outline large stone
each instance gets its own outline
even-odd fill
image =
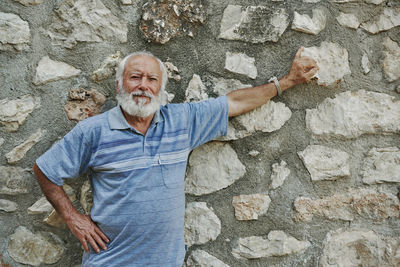
[[[22,159],[25,155],[34,145],[40,141],[42,137],[46,132],[46,130],[39,129],[26,140],[21,144],[17,146],[12,150],[5,155],[7,159],[8,163],[12,164],[17,162]]]
[[[44,56],[39,62],[36,70],[36,74],[34,78],[33,83],[37,85],[41,85],[50,82],[77,76],[81,73],[81,71],[63,62],[51,60],[48,56]]]
[[[238,5],[228,5],[225,10],[221,22],[219,38],[231,40],[239,40],[254,43],[262,43],[268,41],[277,42],[279,38],[284,32],[289,24],[289,16],[286,11],[287,10],[281,8],[277,9],[267,6],[248,6],[243,11],[243,7]]]
[[[299,253],[303,251],[308,248],[311,244],[307,241],[300,241],[293,237],[286,234],[282,231],[272,231],[268,233],[268,238],[266,239],[260,236],[254,236],[242,238],[240,237],[232,251],[233,257],[241,259],[255,259],[265,257],[280,256],[284,256]]]
[[[17,131],[20,126],[25,122],[29,114],[33,112],[33,110],[40,107],[40,98],[31,96],[29,95],[25,95],[18,99],[13,100],[9,100],[8,98],[0,100],[0,121],[5,127],[5,131],[12,132]]]
[[[69,93],[69,97],[64,107],[66,113],[69,120],[80,121],[92,116],[99,114],[106,100],[106,97],[94,89],[91,89],[90,91],[80,88],[74,88]]]
[[[252,85],[250,84],[244,84],[239,81],[240,80],[231,79],[217,78],[213,78],[212,83],[213,81],[213,91],[220,96],[225,95],[234,90],[252,87]]]
[[[19,167],[14,167],[0,166],[0,194],[14,195],[21,194],[29,192],[28,183],[29,179],[32,179],[27,177],[28,171]]]
[[[348,267],[365,266],[400,266],[399,248],[400,246],[400,237],[387,237],[378,235],[370,229],[348,229],[342,228],[328,233],[324,241],[324,246],[319,265],[321,267],[329,267],[344,266]]]
[[[47,32],[51,39],[53,44],[58,45],[62,45],[68,48],[72,48],[79,42],[116,42],[123,43],[127,42],[127,36],[128,28],[126,23],[116,16],[113,15],[109,9],[105,7],[103,3],[99,0],[72,0],[68,1],[63,1],[59,7],[53,11],[56,13],[53,16],[51,25],[49,27]]]
[[[189,83],[185,93],[185,102],[189,102],[205,100],[209,98],[206,92],[206,88],[201,79],[199,75],[196,74],[195,73]]]
[[[320,47],[313,47],[305,48],[303,52],[302,51],[302,56],[307,56],[312,58],[316,61],[319,68],[317,72],[314,77],[317,78],[318,85],[326,86],[330,86],[339,83],[343,79],[345,75],[351,74],[348,58],[348,54],[347,50],[341,47],[335,43],[326,42],[322,42]]]
[[[165,66],[167,71],[168,79],[173,79],[177,81],[179,81],[181,80],[181,76],[179,75],[179,71],[177,67],[170,62],[163,62],[164,66]]]
[[[27,209],[28,214],[34,215],[35,214],[50,213],[54,209],[53,207],[47,199],[43,196],[33,204]]]
[[[91,211],[91,209],[93,205],[93,197],[91,187],[89,180],[86,180],[82,186],[81,188],[80,199],[80,203],[85,213],[85,214],[89,215]]]
[[[116,53],[109,56],[102,62],[101,67],[93,72],[91,77],[94,82],[99,83],[104,80],[115,74],[116,70],[117,67],[121,60],[122,60],[120,51],[117,51]]]
[[[396,147],[389,147],[385,148],[374,148],[370,150],[363,164],[361,174],[363,178],[363,182],[367,184],[373,184],[387,182],[391,182],[400,183],[400,149]]]
[[[353,14],[349,14],[340,12],[336,19],[340,25],[346,27],[354,29],[356,29],[359,27],[360,23],[357,17]]]
[[[313,13],[313,17],[311,19],[310,16],[306,14],[302,15],[296,12],[294,12],[294,18],[292,24],[292,29],[298,31],[310,34],[316,35],[324,29],[326,25],[326,21],[327,19],[325,14],[323,10],[319,9],[315,9],[311,12]]]
[[[306,124],[308,129],[315,135],[330,136],[335,136],[349,138],[355,138],[365,134],[379,134],[400,133],[400,101],[396,101],[395,97],[386,94],[367,91],[363,90],[357,91],[347,91],[339,94],[333,99],[326,99],[314,109],[306,109]]]
[[[189,267],[228,267],[230,266],[226,264],[217,258],[211,255],[205,251],[203,250],[198,249],[193,251],[192,251],[186,262],[186,266]]]
[[[177,0],[152,0],[144,3],[142,7],[142,16],[140,28],[144,34],[145,38],[151,41],[164,44],[174,37],[186,35],[193,37],[193,32],[194,28],[201,24],[204,24],[206,19],[206,12],[201,0],[189,0],[185,1]]]
[[[289,176],[290,172],[290,169],[287,168],[287,164],[286,162],[282,160],[280,164],[276,163],[273,164],[272,167],[271,182],[272,180],[270,187],[271,189],[275,189],[279,187],[284,183],[285,179]]]
[[[17,210],[18,208],[18,204],[15,202],[8,200],[4,199],[0,199],[0,210],[2,210],[8,212],[12,212]]]
[[[44,2],[44,0],[13,0],[17,2],[18,2],[23,5],[26,6],[36,5],[40,4]]]
[[[368,55],[365,53],[364,52],[362,57],[361,64],[361,65],[363,69],[364,73],[364,74],[368,74],[370,72],[370,68],[371,64],[369,60]]]
[[[259,216],[265,215],[268,210],[271,200],[269,196],[265,194],[253,194],[251,195],[244,195],[234,196],[233,199],[232,204],[235,210],[235,216],[237,220],[257,220]]]
[[[0,12],[0,50],[6,51],[9,50],[15,50],[19,51],[24,50],[29,48],[28,44],[30,43],[30,31],[28,22],[24,21],[17,15],[10,13],[6,13]]]
[[[296,221],[311,221],[315,215],[333,220],[353,221],[358,216],[367,219],[381,220],[393,217],[399,217],[399,212],[400,206],[399,199],[394,195],[390,193],[381,192],[370,189],[351,189],[343,193],[335,193],[334,195],[314,200],[307,197],[299,197],[295,200],[294,205],[295,214],[294,219]]]
[[[189,246],[196,244],[204,244],[208,242],[217,238],[221,231],[221,223],[219,219],[215,214],[212,209],[208,208],[205,202],[192,202],[187,204],[185,215],[184,233],[185,237],[185,243]]]
[[[220,190],[229,186],[244,175],[246,171],[244,165],[239,160],[236,153],[229,144],[218,142],[210,142],[195,149],[191,154],[188,163],[188,167],[185,182],[185,191],[190,194],[197,195],[202,195],[211,193]]]
[[[310,173],[312,181],[331,180],[336,180],[340,178],[349,177],[350,175],[349,156],[346,152],[331,148],[319,145],[309,145],[304,151],[298,152],[299,157],[301,158],[309,173]]]
[[[390,39],[391,38],[385,38],[385,39],[383,43],[386,49],[386,51],[384,51],[384,58],[382,62],[382,66],[386,77],[389,82],[392,82],[400,78],[400,48],[398,44]]]
[[[400,8],[385,8],[382,14],[381,14],[374,20],[362,23],[360,27],[372,34],[376,34],[380,32],[388,30],[392,28],[400,25]]]
[[[254,64],[255,60],[254,58],[250,57],[243,53],[236,53],[226,52],[225,69],[226,69],[232,72],[245,75],[253,79],[257,78],[257,70]]]
[[[10,236],[8,244],[8,252],[11,257],[17,262],[34,266],[38,266],[43,263],[46,264],[54,264],[60,260],[65,249],[62,240],[54,234],[49,232],[40,232],[36,234],[33,233],[23,226],[19,226],[11,236]]]

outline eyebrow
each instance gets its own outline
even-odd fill
[[[139,72],[133,71],[129,73],[129,75],[136,74],[142,74],[142,72]],[[149,76],[152,76],[155,77],[153,76],[157,77],[161,76],[155,73],[150,73]]]

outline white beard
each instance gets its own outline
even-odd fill
[[[136,116],[144,118],[154,114],[154,113],[160,109],[161,101],[159,96],[162,92],[160,91],[158,96],[154,96],[147,92],[139,91],[127,93],[125,89],[121,86],[122,87],[120,91],[116,96],[116,98],[119,104],[125,112],[132,116]],[[137,95],[141,95],[146,96],[150,98],[150,103],[146,104],[147,99],[143,98],[138,98],[138,104],[132,97]]]

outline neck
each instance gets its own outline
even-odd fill
[[[150,126],[151,123],[153,118],[154,118],[154,113],[151,115],[147,117],[143,117],[135,116],[129,114],[121,108],[122,111],[125,118],[129,125],[130,125],[135,129],[144,135],[145,135]]]

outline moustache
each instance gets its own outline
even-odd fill
[[[153,97],[155,96],[147,92],[135,91],[137,92],[131,92],[130,95],[133,96],[145,96],[150,98],[151,99],[155,98]]]

